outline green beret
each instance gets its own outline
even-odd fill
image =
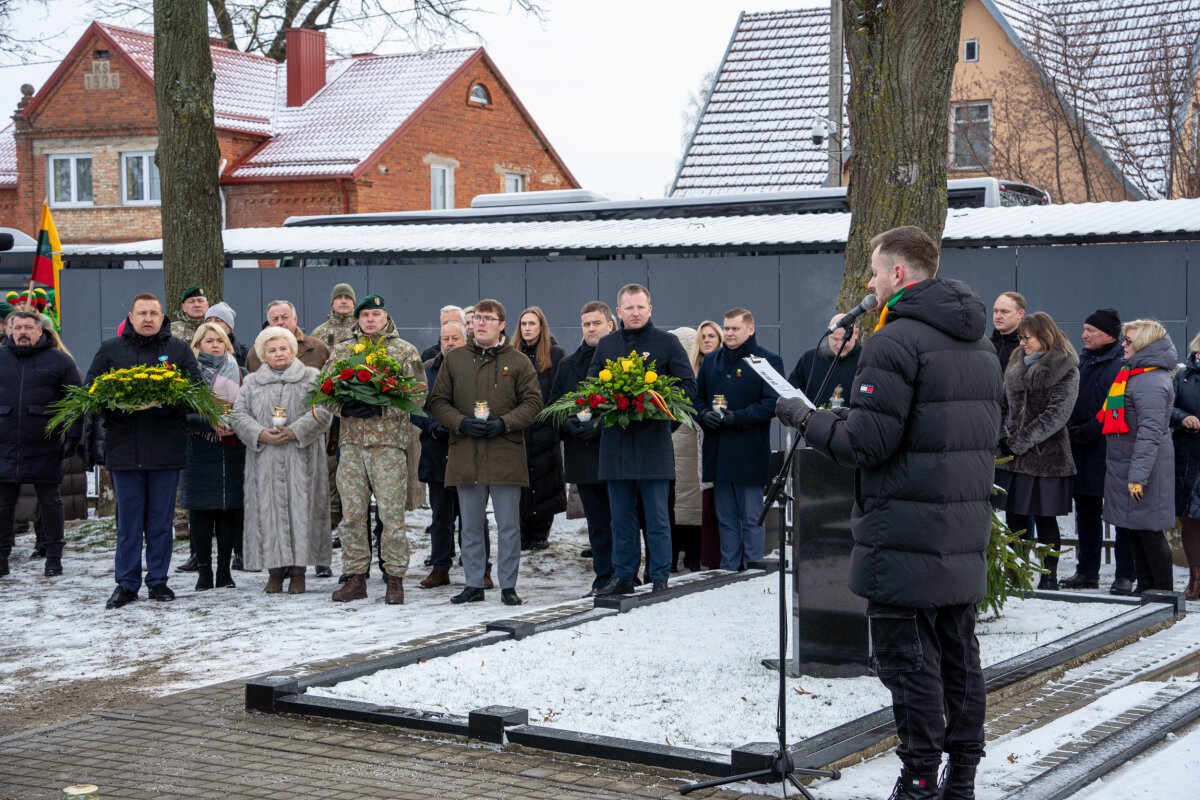
[[[378,295],[369,295],[356,305],[353,316],[358,317],[362,311],[370,309],[378,309],[383,310],[386,308],[385,303],[382,297]]]
[[[330,302],[331,302],[340,296],[348,296],[353,302],[357,302],[355,291],[348,283],[340,283],[334,286],[330,297]]]
[[[14,306],[7,302],[0,302],[0,319],[4,319],[16,310]]]
[[[180,305],[193,297],[206,297],[206,292],[202,286],[190,286],[184,290],[180,299]]]

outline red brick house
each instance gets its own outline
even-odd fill
[[[287,37],[288,63],[211,45],[215,73],[214,114],[221,154],[221,181],[226,227],[276,226],[292,215],[464,207],[476,194],[579,187],[576,181],[482,47],[409,54],[326,59],[323,33],[291,29]],[[139,240],[161,236],[157,169],[154,163],[157,133],[153,80],[153,36],[142,32],[94,22],[41,89],[21,102],[10,125],[0,131],[0,226],[35,231],[42,201],[49,198],[63,242]]]

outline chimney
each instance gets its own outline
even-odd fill
[[[326,79],[325,36],[322,32],[309,29],[290,28],[286,30],[287,96],[287,107],[301,106],[324,86]]]

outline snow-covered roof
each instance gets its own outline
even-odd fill
[[[1146,197],[1162,197],[1168,194],[1170,138],[1172,123],[1182,132],[1195,86],[1200,35],[1200,0],[982,0],[1000,23],[1007,21],[1024,56],[1050,76],[1067,106],[1081,119],[1117,175]],[[1170,122],[1172,108],[1177,118]]]
[[[481,48],[465,48],[395,55],[369,55],[326,61],[326,84],[301,106],[287,106],[287,65],[259,55],[232,50],[221,44],[211,45],[214,74],[214,122],[218,128],[260,134],[265,142],[225,175],[225,179],[250,180],[312,176],[349,177],[361,168],[457,71],[474,58],[486,58]],[[74,48],[80,49],[93,33],[104,37],[148,82],[154,82],[153,34],[103,23],[94,23]],[[25,111],[31,114],[41,98],[40,93]],[[0,159],[4,146],[0,131]]]
[[[0,188],[15,188],[17,184],[17,159],[14,135],[13,137],[14,125],[11,123],[0,130]]]
[[[396,225],[360,225],[230,229],[223,232],[227,258],[275,257],[282,255],[387,254],[507,252],[512,253],[586,251],[654,251],[686,248],[709,249],[753,247],[779,248],[845,244],[849,231],[850,214],[779,214],[689,218],[618,219],[521,222],[456,222]],[[1122,202],[950,210],[943,237],[946,243],[1014,243],[1026,240],[1091,241],[1143,237],[1200,238],[1200,198],[1137,203]],[[67,255],[112,257],[161,256],[162,240],[140,242],[65,246]]]
[[[675,196],[691,196],[738,192],[758,192],[822,186],[828,171],[827,149],[813,144],[808,134],[816,113],[824,117],[828,110],[830,16],[827,8],[750,14],[745,12],[740,18],[709,99],[703,111],[671,193]],[[850,84],[847,69],[845,85]]]

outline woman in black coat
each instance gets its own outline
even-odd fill
[[[536,422],[524,431],[529,483],[522,491],[520,508],[522,549],[546,549],[554,515],[566,509],[566,495],[559,435],[556,427],[545,422]],[[539,307],[533,306],[522,311],[519,320],[519,349],[528,356],[535,366],[544,405],[549,403],[556,371],[566,352],[553,341],[545,315]]]
[[[1175,395],[1171,416],[1171,425],[1174,430],[1176,515],[1181,518],[1183,546],[1189,569],[1189,582],[1186,589],[1186,600],[1200,599],[1200,334],[1189,343],[1189,355],[1184,365],[1178,369],[1173,379]]]
[[[1004,504],[1009,526],[1023,527],[1023,520],[1030,516],[1035,517],[1038,542],[1060,549],[1062,543],[1056,516],[1070,513],[1072,506],[1072,480],[1075,470],[1066,426],[1074,407],[1079,385],[1078,359],[1071,345],[1048,314],[1037,312],[1022,318],[1018,331],[1021,349],[1009,361],[1004,378],[1003,418],[1000,443],[1001,454],[1014,456],[1006,468],[1013,475]],[[1046,557],[1042,565],[1048,572],[1040,577],[1038,589],[1058,590],[1057,557]]]
[[[216,588],[235,587],[230,571],[230,560],[236,536],[242,523],[245,447],[225,422],[215,429],[198,414],[188,413],[187,475],[185,504],[190,513],[190,533],[197,559],[198,579],[195,587],[198,591],[214,588],[212,545],[214,535],[217,541]],[[205,380],[220,399],[233,406],[244,370],[238,366],[231,342],[220,327],[212,323],[203,323],[192,338],[192,347]]]

